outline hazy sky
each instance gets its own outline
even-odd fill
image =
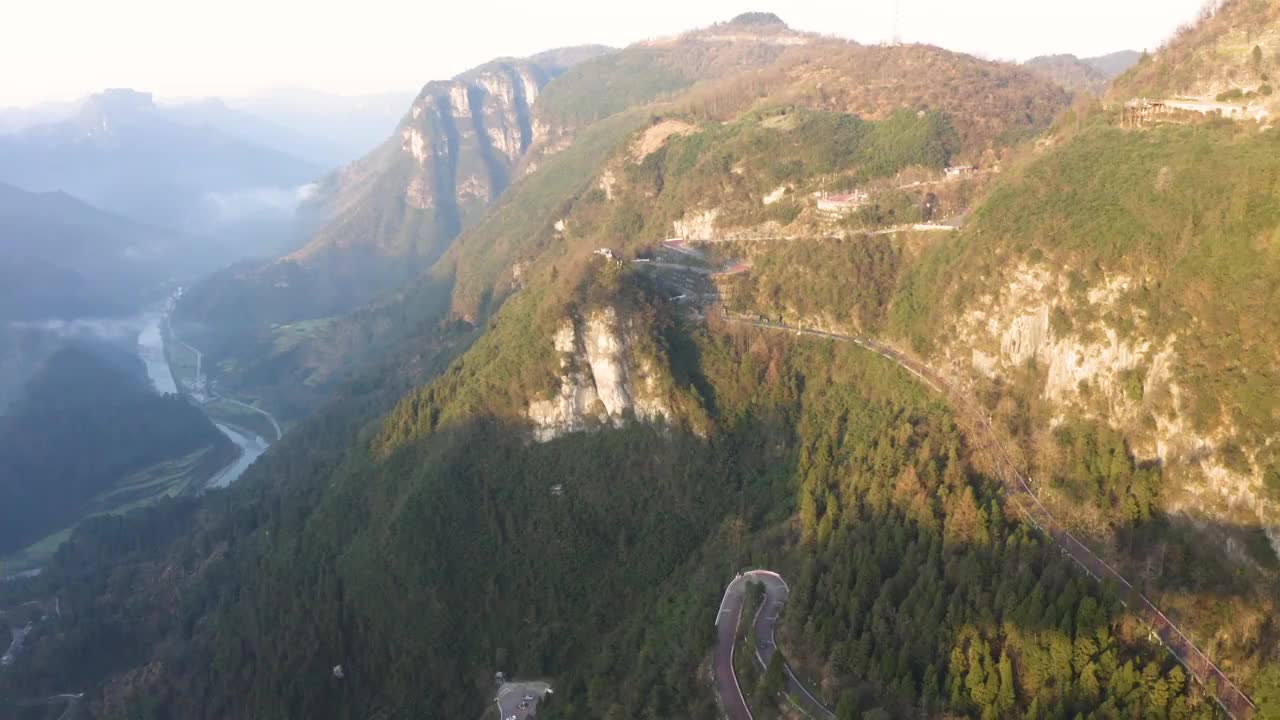
[[[0,29],[0,105],[26,104],[49,99],[68,99],[106,87],[135,87],[166,96],[232,94],[278,86],[303,86],[350,94],[390,90],[415,90],[430,79],[444,78],[499,55],[524,55],[555,46],[586,43],[620,45],[725,20],[744,10],[773,10],[793,27],[875,43],[891,37],[894,0],[645,0],[634,2],[590,0],[412,0],[216,0],[17,0],[6,7]],[[999,59],[1023,59],[1040,54],[1066,52],[1090,56],[1127,48],[1155,48],[1180,24],[1193,19],[1206,0],[901,0],[901,36],[908,42],[926,42]]]

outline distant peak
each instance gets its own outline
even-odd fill
[[[104,90],[87,98],[83,104],[75,120],[81,132],[90,136],[104,136],[112,133],[122,125],[135,125],[154,116],[156,106],[151,93],[124,88]]]
[[[126,88],[106,89],[89,97],[83,107],[83,112],[96,115],[121,116],[129,116],[139,113],[152,111],[156,107],[151,93],[138,91]]]
[[[729,21],[728,25],[745,26],[779,26],[782,28],[788,28],[785,22],[776,14],[769,12],[747,12],[738,15]]]
[[[128,88],[110,88],[89,97],[89,101],[97,103],[105,106],[126,109],[141,109],[154,107],[153,93],[140,91]]]

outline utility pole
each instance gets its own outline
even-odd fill
[[[901,0],[894,0],[893,19],[893,24],[892,43],[894,46],[901,45],[900,20],[900,10]]]

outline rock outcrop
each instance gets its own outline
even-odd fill
[[[1084,417],[1105,423],[1123,432],[1139,460],[1158,462],[1182,479],[1177,497],[1167,509],[1202,518],[1252,517],[1266,528],[1276,551],[1280,555],[1280,509],[1269,502],[1263,489],[1263,471],[1256,463],[1257,448],[1245,451],[1253,468],[1248,474],[1227,468],[1220,452],[1233,435],[1228,425],[1206,435],[1198,433],[1184,419],[1189,413],[1178,378],[1177,337],[1152,337],[1144,317],[1128,301],[1127,295],[1138,288],[1135,279],[1119,274],[1083,293],[1069,290],[1069,278],[1041,266],[1021,266],[1014,271],[1003,287],[976,302],[961,319],[951,340],[934,363],[962,386],[978,377],[1007,378],[1033,362],[1043,383],[1039,392],[1057,411],[1050,425],[1062,423],[1067,417]],[[1104,317],[1129,317],[1135,329],[1121,335]]]
[[[619,427],[630,419],[648,422],[673,419],[673,414],[665,398],[655,362],[636,351],[636,333],[630,322],[621,320],[613,307],[591,311],[583,320],[564,319],[554,338],[555,351],[560,355],[560,386],[551,398],[531,401],[527,413],[534,426],[534,439],[545,442],[565,434],[608,425]]]
[[[530,61],[511,61],[485,65],[452,80],[427,83],[400,126],[401,149],[412,160],[405,198],[409,206],[464,215],[469,207],[488,204],[506,188],[513,170],[535,139],[532,105],[552,74]]]

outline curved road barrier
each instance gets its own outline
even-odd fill
[[[981,430],[974,439],[994,460],[997,472],[1010,497],[1026,519],[1047,535],[1088,574],[1096,580],[1110,582],[1118,589],[1121,601],[1135,613],[1185,668],[1205,687],[1216,686],[1215,700],[1234,720],[1250,720],[1256,708],[1251,700],[1162,612],[1127,580],[1062,526],[1041,502],[1025,476],[1013,462],[991,427],[988,415],[975,407],[968,398],[951,386],[930,368],[875,340],[797,327],[746,317],[726,315],[724,321],[851,343],[876,353],[899,365],[952,403],[952,407]]]
[[[752,715],[739,685],[733,663],[738,627],[748,588],[751,583],[761,583],[765,589],[765,595],[753,621],[756,643],[753,649],[757,664],[764,672],[776,649],[774,628],[789,594],[789,588],[781,576],[774,572],[765,570],[753,570],[737,575],[727,586],[717,616],[717,644],[713,663],[717,690],[726,714],[730,720],[752,720]],[[797,699],[810,716],[834,720],[836,716],[821,703],[796,677],[790,668],[784,664],[788,697]]]
[[[512,717],[521,720],[534,717],[537,711],[537,704],[548,694],[553,692],[551,686],[545,681],[513,681],[503,683],[499,688],[494,698],[499,714],[499,720],[507,720]]]

